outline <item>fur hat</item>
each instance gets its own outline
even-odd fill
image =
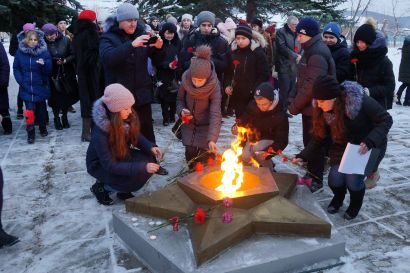
[[[296,33],[307,35],[307,36],[312,37],[317,36],[315,35],[319,34],[319,24],[314,18],[310,17],[305,17],[300,20],[296,28]]]
[[[340,27],[337,23],[331,22],[324,27],[323,31],[323,35],[325,34],[329,34],[334,36],[338,39],[340,39],[341,32],[341,28]]]
[[[259,84],[256,89],[255,92],[255,97],[262,97],[267,99],[270,101],[274,101],[275,99],[275,90],[273,86],[268,82],[264,82],[260,84]]]
[[[225,21],[225,27],[227,30],[236,29],[237,27],[235,23],[232,18],[228,17]]]
[[[109,85],[105,88],[104,93],[102,100],[106,105],[110,111],[111,112],[116,113],[121,111],[122,110],[131,108],[131,107],[135,102],[134,96],[132,94],[129,90],[122,85],[117,83],[116,83]]]
[[[260,30],[261,29],[263,28],[263,23],[260,19],[256,18],[254,18],[253,20],[252,18],[251,25],[255,25],[259,26]]]
[[[95,11],[91,10],[84,10],[82,11],[81,11],[78,17],[78,20],[86,20],[95,21],[97,16]]]
[[[321,76],[316,79],[313,86],[313,98],[319,100],[328,100],[336,98],[340,96],[341,90],[340,86],[338,82],[335,77],[327,75],[325,76]]]
[[[45,36],[48,36],[58,33],[58,29],[57,28],[54,24],[48,23],[44,25],[42,25],[44,26],[40,29],[44,32]]]
[[[215,24],[215,14],[209,11],[201,11],[197,16],[197,25],[199,26],[204,22],[209,22],[213,27]]]
[[[187,19],[191,21],[192,23],[193,19],[193,16],[189,14],[183,14],[181,18],[181,22],[182,21],[185,19]]]
[[[212,72],[213,67],[212,69],[211,59],[212,51],[210,47],[206,45],[202,45],[202,46],[197,47],[195,52],[195,56],[191,58],[190,70],[192,78],[207,79],[209,78]]]
[[[166,30],[167,32],[167,30],[171,33],[175,33],[177,32],[177,28],[175,24],[171,23],[167,23],[169,22],[165,23],[162,26],[160,33],[165,33]]]
[[[364,24],[358,28],[354,36],[354,43],[356,44],[358,40],[360,40],[366,43],[367,45],[371,45],[376,39],[376,31],[372,25],[368,24]]]
[[[117,22],[124,21],[131,19],[138,19],[139,17],[139,13],[136,7],[133,5],[129,3],[124,3],[118,7],[117,10]]]
[[[235,32],[235,36],[240,35],[247,37],[250,40],[252,40],[252,29],[247,25],[240,25],[236,28]]]

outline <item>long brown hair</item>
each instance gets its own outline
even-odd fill
[[[329,126],[332,139],[334,142],[342,144],[346,142],[346,134],[344,121],[345,111],[345,94],[342,89],[340,97],[336,98],[333,110],[335,114],[335,118],[333,122]],[[323,113],[323,110],[316,105],[313,112],[313,124],[312,128],[314,136],[319,139],[325,139],[328,133],[328,131]]]
[[[140,131],[140,122],[136,113],[132,108],[132,112],[129,116],[127,120],[123,120],[120,115],[120,113],[113,113],[108,111],[108,115],[110,122],[108,134],[109,140],[109,147],[114,161],[121,161],[125,160],[130,159],[130,145],[136,146],[138,142],[138,138]],[[128,129],[125,127],[128,126]]]

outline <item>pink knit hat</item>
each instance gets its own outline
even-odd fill
[[[30,31],[34,31],[36,27],[36,24],[34,23],[27,23],[23,25],[23,31],[26,32]]]
[[[225,27],[227,30],[236,29],[237,27],[234,21],[232,21],[234,20],[228,17],[225,21]]]
[[[131,107],[135,102],[134,96],[132,94],[129,90],[122,85],[117,83],[115,83],[106,87],[104,91],[104,96],[103,94],[102,100],[106,105],[111,112],[116,113],[121,111],[122,110],[131,108]]]

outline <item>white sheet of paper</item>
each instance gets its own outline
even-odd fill
[[[348,143],[344,152],[338,171],[342,173],[349,174],[359,174],[364,175],[365,169],[370,157],[371,151],[370,149],[366,154],[363,155],[359,153],[359,151],[360,145],[356,145],[354,144]]]

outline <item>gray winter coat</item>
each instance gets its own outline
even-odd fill
[[[285,26],[277,31],[276,38],[276,55],[275,66],[276,70],[280,73],[286,74],[291,73],[297,73],[297,68],[296,59],[301,52],[302,48],[300,43],[296,39],[296,33],[293,33],[285,23]]]
[[[199,88],[195,88],[192,83],[189,69],[182,75],[182,83],[178,92],[177,101],[177,113],[180,114],[184,108],[189,110],[193,116],[193,118],[188,124],[183,124],[181,128],[182,140],[184,146],[190,146],[199,147],[207,150],[209,141],[217,142],[219,136],[222,118],[221,111],[221,96],[220,85],[215,70],[212,73],[210,77],[204,86]]]
[[[406,83],[410,83],[410,35],[405,38],[402,49],[402,55],[399,72],[399,81],[402,82]]]
[[[302,45],[304,52],[303,58],[300,63],[297,84],[297,94],[295,98],[289,106],[289,112],[294,115],[301,113],[307,116],[312,116],[313,107],[312,106],[313,86],[314,82],[319,76],[330,75],[334,76],[336,79],[336,70],[333,58],[329,49],[323,41],[320,33]]]

